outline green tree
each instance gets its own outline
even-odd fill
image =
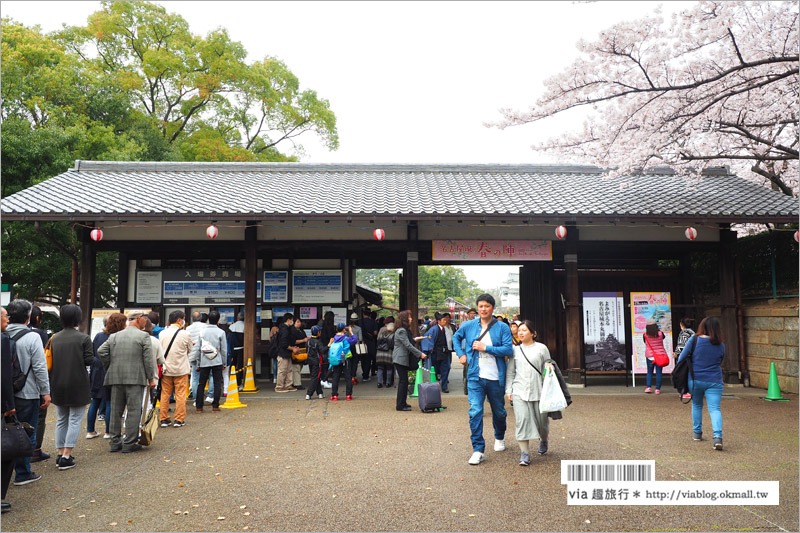
[[[430,312],[437,311],[449,311],[447,299],[453,297],[458,301],[469,305],[482,291],[475,282],[466,278],[463,269],[449,265],[440,266],[435,265],[431,266],[419,266],[418,282],[419,306],[428,308]]]
[[[382,293],[384,305],[396,308],[399,304],[399,283],[400,269],[360,269],[356,271],[356,282],[361,285]]]

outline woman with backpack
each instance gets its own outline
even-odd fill
[[[664,344],[666,339],[663,333],[659,329],[655,319],[648,319],[646,323],[646,329],[643,335],[646,350],[645,354],[647,365],[647,372],[645,393],[650,393],[654,391],[651,389],[653,372],[655,371],[656,377],[656,381],[655,394],[660,394],[660,390],[662,382],[662,367],[669,365],[669,357]]]
[[[417,357],[424,359],[428,357],[414,345],[414,341],[419,340],[416,334],[416,323],[411,320],[411,313],[408,309],[399,313],[395,330],[392,357],[393,363],[398,374],[399,383],[397,392],[396,411],[411,411],[411,406],[407,403],[408,389],[408,374],[412,366],[417,366],[416,361]]]
[[[376,355],[378,388],[389,387],[394,385],[394,369],[392,359],[392,354],[394,346],[394,331],[395,325],[392,317],[388,317],[385,322],[385,326],[381,328],[378,334],[376,344]]]
[[[692,371],[689,376],[689,388],[692,392],[693,441],[702,441],[702,414],[704,397],[708,400],[707,407],[713,430],[713,449],[720,451],[723,449],[722,430],[721,399],[724,387],[721,365],[725,355],[725,346],[721,333],[720,321],[714,316],[704,318],[699,325],[696,335],[688,341],[679,358],[679,362],[686,358],[691,352],[692,362]]]

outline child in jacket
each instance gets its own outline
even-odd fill
[[[319,325],[311,327],[311,338],[307,343],[307,350],[308,354],[306,362],[308,363],[311,380],[308,389],[305,399],[309,401],[315,392],[318,398],[322,399],[324,397],[321,382],[321,374],[324,362],[323,354],[326,348],[320,339],[322,329]]]
[[[338,323],[336,327],[337,332],[329,344],[329,352],[332,345],[339,342],[343,343],[342,357],[340,363],[331,367],[333,378],[331,397],[331,401],[338,401],[338,385],[343,371],[345,375],[346,393],[346,400],[352,400],[352,390],[353,384],[351,378],[350,367],[348,359],[352,357],[350,347],[355,345],[358,341],[356,336],[352,331],[352,327],[348,328],[344,323]]]

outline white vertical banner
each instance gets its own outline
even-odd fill
[[[626,371],[626,348],[624,310],[624,300],[622,292],[583,292],[584,347],[585,369],[591,371]]]

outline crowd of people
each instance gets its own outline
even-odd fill
[[[60,309],[63,330],[50,337],[41,328],[41,309],[19,298],[2,310],[2,409],[6,422],[15,419],[30,425],[33,456],[15,460],[2,459],[2,496],[4,500],[13,473],[15,487],[40,480],[30,464],[51,458],[42,448],[48,405],[56,405],[55,441],[59,471],[76,467],[74,451],[86,416],[86,439],[98,438],[97,421],[104,422],[110,452],[133,453],[139,451],[140,422],[148,401],[160,400],[159,426],[181,428],[186,424],[186,402],[192,400],[199,415],[209,403],[215,413],[228,389],[228,367],[235,365],[238,387],[243,388],[244,314],[239,313],[227,333],[219,326],[220,312],[193,312],[190,325],[183,310],[170,313],[166,327],[160,327],[158,313],[137,311],[110,314],[94,340],[77,329],[83,318],[80,307],[68,303]],[[506,450],[506,398],[513,407],[521,466],[531,465],[531,442],[538,440],[538,454],[548,453],[549,418],[560,418],[560,413],[543,413],[538,410],[544,372],[555,372],[568,404],[571,400],[562,376],[546,345],[539,342],[532,321],[494,316],[495,299],[483,293],[458,328],[448,312],[420,322],[406,309],[396,316],[380,317],[366,309],[350,316],[349,323],[337,322],[330,311],[306,333],[303,322],[290,312],[277,319],[270,334],[275,392],[302,391],[301,366],[308,364],[310,379],[305,399],[324,399],[324,389],[330,389],[330,401],[339,401],[339,386],[344,379],[346,401],[352,400],[354,386],[377,377],[377,388],[397,387],[395,410],[409,412],[409,376],[421,364],[435,375],[443,393],[449,393],[449,372],[454,353],[463,368],[473,452],[467,463],[476,466],[485,460],[486,444],[483,435],[484,406],[487,401],[491,410],[495,453]],[[712,421],[714,450],[722,450],[722,420],[720,403],[723,387],[721,365],[726,353],[718,318],[706,317],[693,332],[694,320],[684,318],[674,351],[666,345],[655,321],[648,322],[645,334],[648,368],[646,392],[651,392],[654,374],[656,395],[661,389],[661,366],[652,362],[662,351],[671,353],[679,361],[691,356],[694,370],[689,382],[694,440],[702,440],[702,411],[705,400]],[[3,513],[11,507],[3,502]]]

